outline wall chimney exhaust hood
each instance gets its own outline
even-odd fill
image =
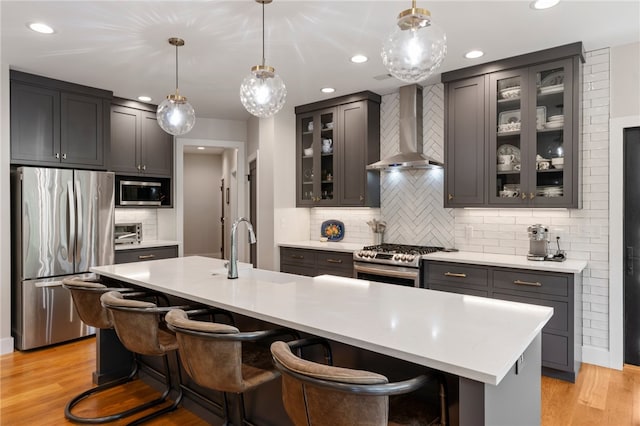
[[[400,98],[399,113],[400,117],[399,128],[399,153],[395,155],[381,160],[367,166],[367,170],[381,170],[442,168],[444,164],[423,154],[423,102],[422,87],[415,84],[400,87],[399,92]]]

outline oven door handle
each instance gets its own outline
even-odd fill
[[[396,278],[415,279],[419,274],[419,272],[415,272],[397,271],[385,269],[381,269],[373,267],[369,267],[358,265],[354,265],[354,271],[359,272],[374,274],[382,276],[387,276]]]

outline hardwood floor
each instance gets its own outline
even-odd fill
[[[92,386],[91,375],[95,368],[95,338],[91,338],[46,349],[27,352],[15,352],[0,357],[0,425],[51,425],[72,424],[64,418],[64,406],[71,397]],[[608,369],[583,363],[576,385],[547,377],[542,378],[542,426],[597,425],[623,426],[628,425],[640,425],[640,367],[626,365],[622,371]],[[76,413],[85,415],[106,414],[154,397],[158,393],[141,382],[137,381],[103,394],[98,398],[79,404]],[[152,425],[175,425],[186,426],[207,424],[182,407],[147,424]],[[113,424],[127,424],[125,420]]]

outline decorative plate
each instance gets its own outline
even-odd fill
[[[326,237],[330,241],[339,241],[343,239],[345,230],[344,223],[338,220],[327,220],[322,223],[321,228],[321,237]]]
[[[514,155],[514,163],[516,164],[520,164],[521,162],[521,154],[520,149],[512,145],[508,144],[504,144],[499,147],[497,151],[497,155]]]
[[[563,85],[564,77],[564,72],[563,70],[559,70],[551,73],[547,75],[543,80],[542,78],[541,85],[540,83],[541,88],[552,86],[561,85]]]

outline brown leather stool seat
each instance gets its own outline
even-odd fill
[[[259,344],[266,339],[269,343],[278,336],[287,335],[297,338],[297,333],[287,329],[276,329],[260,331],[242,332],[235,326],[213,322],[197,321],[189,318],[188,313],[180,309],[168,311],[165,319],[169,329],[176,333],[179,349],[180,360],[185,370],[198,385],[217,391],[223,392],[224,399],[223,414],[228,424],[230,415],[227,398],[229,393],[239,395],[240,403],[240,419],[243,424],[251,424],[246,418],[243,394],[279,377],[279,373],[273,366],[268,344]]]
[[[416,425],[446,424],[448,416],[445,379],[441,374],[432,372],[401,382],[390,383],[386,376],[372,372],[325,365],[305,360],[293,354],[289,345],[281,341],[272,343],[271,350],[275,364],[282,374],[283,402],[288,415],[295,425],[299,426]],[[430,407],[428,401],[409,394],[435,380],[441,397]]]
[[[115,287],[111,288],[99,282],[83,280],[77,277],[63,279],[63,287],[70,291],[75,308],[82,321],[89,326],[100,329],[112,329],[113,325],[110,314],[102,305],[100,299],[103,294],[115,290],[123,293],[128,297],[149,297],[149,293],[144,293],[128,288]],[[138,363],[134,360],[130,373],[125,377],[104,383],[81,393],[71,399],[65,406],[65,418],[78,423],[103,423],[110,422],[133,415],[154,405],[153,401],[112,414],[96,417],[81,417],[72,413],[73,408],[83,400],[91,396],[134,380],[138,371]],[[158,296],[153,294],[152,298]]]
[[[160,307],[155,303],[145,301],[128,299],[122,294],[116,291],[111,291],[101,295],[101,303],[108,311],[118,337],[125,348],[137,355],[156,356],[162,356],[164,364],[164,369],[162,373],[165,383],[165,388],[160,397],[150,402],[151,406],[156,405],[166,401],[172,389],[171,371],[169,367],[168,354],[178,348],[177,340],[174,334],[167,330],[163,322],[164,314],[175,307]],[[155,411],[137,420],[129,424],[139,424],[163,414],[176,410],[182,399],[182,388],[179,384],[176,388],[177,394],[171,405]],[[181,383],[179,368],[174,382]]]

